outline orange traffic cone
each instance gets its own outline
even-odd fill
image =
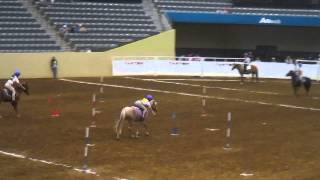
[[[58,107],[57,101],[58,100],[51,97],[49,97],[48,100],[48,102],[51,107],[51,117],[59,117],[61,114],[60,110],[56,107]]]
[[[51,116],[52,117],[59,117],[60,115],[60,111],[58,109],[54,109],[53,111],[52,109]]]

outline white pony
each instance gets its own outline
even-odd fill
[[[115,121],[115,127],[114,125],[116,135],[116,139],[119,140],[122,133],[122,130],[124,122],[126,119],[128,122],[128,128],[132,138],[137,138],[139,137],[139,128],[137,127],[135,128],[135,132],[133,132],[133,126],[138,124],[142,124],[145,130],[145,134],[148,135],[150,134],[147,127],[146,122],[145,122],[148,117],[149,112],[151,109],[152,114],[155,115],[156,115],[157,111],[157,102],[154,100],[150,100],[151,108],[148,108],[144,119],[142,118],[142,114],[141,110],[137,107],[133,106],[128,107],[130,106],[125,107],[121,110],[120,117],[120,118]]]

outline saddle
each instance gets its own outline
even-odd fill
[[[247,74],[249,74],[252,68],[251,65],[247,65],[244,69],[244,73]]]
[[[132,106],[134,109],[136,113],[137,117],[140,117],[136,120],[139,121],[143,121],[144,120],[143,115],[143,109],[140,108],[136,106]]]

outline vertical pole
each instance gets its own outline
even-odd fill
[[[96,115],[96,96],[95,92],[92,96],[92,120],[90,128],[91,127],[96,127],[96,121],[95,123],[96,119],[95,117]]]
[[[176,114],[174,111],[171,116],[172,121],[173,125],[172,129],[171,130],[171,134],[169,135],[179,135],[179,130],[176,118]]]
[[[104,95],[104,85],[103,87],[104,78],[102,75],[100,78],[101,87],[100,85],[99,92],[99,102],[104,102],[103,93]]]
[[[88,141],[90,141],[89,138],[90,134],[89,131],[90,131],[89,127],[86,127],[85,132],[85,141],[84,154],[83,165],[83,169],[86,170],[88,169],[88,155],[90,142]]]
[[[226,144],[224,148],[226,150],[230,150],[232,149],[231,144],[231,123],[232,117],[231,112],[228,112],[227,118],[227,122],[226,137]]]
[[[205,97],[207,93],[206,87],[204,86],[203,85],[202,94],[203,94],[202,101],[202,112],[201,116],[205,117],[206,115],[207,117],[206,108],[206,98]]]
[[[104,92],[104,87],[102,85],[100,88],[100,93],[103,94]],[[104,81],[104,77],[102,75],[100,78],[100,83],[102,84]]]
[[[89,133],[90,130],[89,127],[86,127],[85,134],[85,141],[86,145],[90,144]]]
[[[88,152],[89,148],[86,144],[84,150],[84,163],[83,161],[84,165],[83,163],[83,169],[86,170],[89,168],[88,165]]]

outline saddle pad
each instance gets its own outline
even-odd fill
[[[138,118],[139,116],[142,120],[142,110],[140,108],[133,106],[134,109]]]

